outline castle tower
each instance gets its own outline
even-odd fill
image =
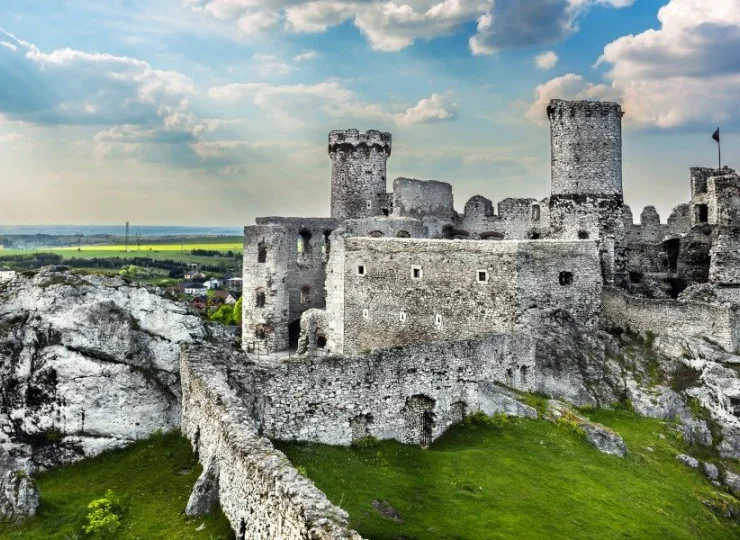
[[[605,282],[619,284],[625,280],[625,259],[622,180],[622,152],[621,121],[623,114],[620,104],[604,102],[551,100],[547,110],[551,135],[551,169],[550,234],[552,238],[569,239],[591,239],[599,243],[602,260],[602,269]]]
[[[328,150],[332,163],[331,184],[331,217],[339,221],[350,219],[382,215],[387,208],[386,184],[386,162],[391,153],[391,134],[372,130],[362,133],[355,129],[330,131]]]

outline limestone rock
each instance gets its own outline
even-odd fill
[[[586,418],[575,413],[562,402],[555,400],[549,402],[548,407],[548,418],[554,421],[563,421],[574,422],[583,432],[588,443],[603,453],[623,457],[627,455],[628,451],[627,447],[624,441],[617,433],[603,425],[593,422]]]
[[[18,275],[0,294],[0,390],[3,406],[0,416],[0,476],[8,487],[8,474],[20,468],[27,472],[71,462],[148,436],[157,429],[168,430],[178,426],[180,419],[179,357],[181,344],[207,339],[210,329],[186,307],[161,298],[152,289],[132,285],[119,278],[77,275],[58,267],[48,267],[31,276]],[[20,495],[33,493],[28,482],[17,481],[12,488]]]
[[[34,516],[39,504],[39,496],[38,489],[34,480],[27,475],[24,470],[6,470],[0,479],[0,520],[21,521],[25,516]]]
[[[719,476],[719,470],[717,466],[711,463],[704,462],[702,466],[704,473],[709,479],[714,481],[718,480]]]
[[[733,473],[729,471],[725,471],[724,475],[723,482],[728,488],[732,494],[736,496],[740,496],[740,475]]]
[[[518,396],[515,392],[491,383],[481,383],[481,401],[480,405],[481,411],[488,415],[493,415],[497,413],[503,413],[509,416],[516,416],[528,418],[538,418],[537,410],[519,401]]]
[[[218,488],[218,467],[215,459],[211,458],[196,482],[194,486],[185,510],[185,514],[189,516],[201,516],[209,514],[218,500],[219,491]]]
[[[697,459],[691,456],[684,454],[678,454],[675,458],[691,468],[696,469],[699,467],[699,463]]]

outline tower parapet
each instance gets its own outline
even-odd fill
[[[381,215],[388,211],[386,191],[386,161],[391,154],[392,138],[390,133],[372,130],[362,133],[356,129],[330,131],[328,139],[328,152],[332,162],[331,185],[331,217],[340,221]]]

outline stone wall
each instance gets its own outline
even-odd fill
[[[628,327],[636,331],[687,337],[704,337],[716,342],[729,351],[737,351],[740,344],[737,325],[737,315],[733,308],[696,302],[683,302],[666,299],[652,299],[631,297],[615,288],[604,289],[602,305],[602,318],[604,326]]]
[[[210,483],[210,489],[217,490],[222,510],[230,522],[238,540],[257,538],[265,540],[361,540],[360,535],[349,529],[347,513],[335,506],[309,481],[298,473],[283,454],[275,449],[267,439],[259,435],[254,423],[254,411],[250,410],[232,388],[229,377],[255,377],[245,371],[242,357],[221,349],[206,347],[194,347],[183,349],[180,374],[183,390],[182,419],[181,428],[183,433],[191,442],[205,470],[215,471],[216,479]],[[253,381],[248,387],[255,388]]]
[[[533,389],[535,355],[533,341],[523,333],[516,336],[488,335],[465,342],[446,342],[417,344],[401,349],[385,349],[355,357],[336,357],[298,358],[270,370],[269,377],[260,380],[257,401],[262,420],[261,428],[268,437],[283,440],[304,440],[336,445],[347,445],[359,438],[371,435],[381,439],[394,439],[405,443],[418,444],[435,439],[453,424],[461,421],[465,415],[477,411],[494,414],[493,401],[497,392],[491,381],[497,381],[523,389]],[[422,433],[424,412],[428,415],[427,433]]]
[[[263,352],[281,351],[289,348],[289,325],[297,321],[305,310],[325,307],[325,292],[326,266],[331,248],[329,235],[337,226],[336,220],[320,218],[288,218],[269,217],[256,219],[258,225],[245,227],[245,234],[243,258],[243,345],[245,349]]]
[[[452,186],[447,183],[431,180],[425,181],[400,177],[394,180],[393,187],[394,204],[393,204],[394,214],[401,217],[412,217],[418,219],[428,216],[435,217],[442,220],[447,220],[451,222],[455,214],[453,203],[453,197]]]
[[[415,218],[390,216],[392,217],[379,216],[377,217],[360,219],[346,220],[342,225],[343,234],[350,236],[396,237],[402,237],[421,238],[426,237],[425,227],[421,221]]]
[[[508,332],[518,325],[534,324],[542,310],[556,307],[569,312],[582,324],[589,325],[596,322],[600,302],[601,278],[596,246],[593,242],[531,241],[489,241],[344,238],[342,251],[330,259],[327,309],[329,313],[327,348],[334,353],[351,354],[362,350],[391,346],[401,346],[416,342],[467,338],[490,332]]]
[[[357,129],[331,131],[329,135],[329,155],[332,162],[331,183],[331,217],[340,221],[348,219],[383,215],[384,207],[387,207],[386,184],[386,162],[391,153],[392,138],[390,133],[382,133],[373,129],[361,134]]]

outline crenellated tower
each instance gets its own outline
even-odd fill
[[[579,239],[590,239],[599,242],[602,261],[602,272],[606,282],[621,283],[625,276],[625,257],[622,178],[622,149],[621,122],[623,114],[621,106],[617,103],[586,101],[568,101],[553,99],[547,108],[551,137],[550,237],[570,240]]]
[[[369,217],[381,215],[388,211],[386,191],[386,162],[391,153],[391,134],[374,130],[361,133],[356,129],[330,131],[328,139],[328,152],[332,162],[331,183],[331,217],[339,221],[347,219]]]

